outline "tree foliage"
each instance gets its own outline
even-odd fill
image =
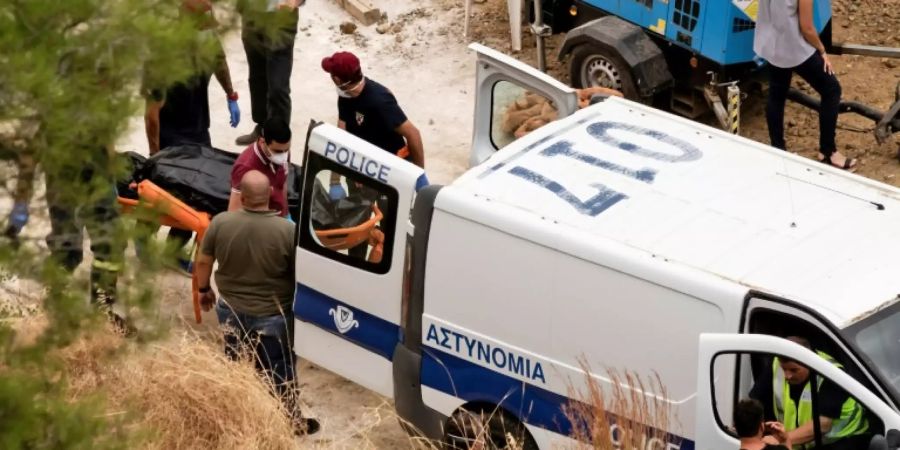
[[[6,162],[27,155],[35,158],[42,173],[56,175],[68,202],[88,209],[125,170],[112,145],[125,130],[130,119],[143,110],[142,86],[165,87],[189,78],[197,68],[211,69],[218,52],[217,34],[235,25],[234,2],[216,2],[218,24],[215,30],[205,30],[209,17],[187,11],[184,4],[199,4],[202,0],[0,0],[0,160],[5,192],[0,192],[0,205],[8,204],[9,189],[19,181],[14,167]],[[102,325],[102,319],[88,303],[84,280],[75,279],[47,258],[48,252],[39,238],[15,247],[8,241],[0,241],[0,448],[108,448],[131,447],[120,423],[102,414],[100,398],[74,402],[67,398],[65,370],[57,351]],[[39,311],[46,316],[47,329],[28,344],[16,343],[16,312],[1,306],[12,294],[4,288],[11,278],[36,279],[43,287]],[[140,273],[125,290],[120,280],[119,302],[146,309],[154,307],[153,273],[155,261],[144,260]],[[114,239],[121,244],[134,237],[131,219],[119,218]],[[92,179],[83,180],[74,175],[87,166],[94,168]],[[43,204],[37,197],[31,203],[32,225]],[[250,14],[263,10],[266,1],[253,2]],[[0,223],[10,210],[0,206]]]

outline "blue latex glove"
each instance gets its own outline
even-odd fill
[[[18,235],[27,223],[29,218],[28,204],[24,203],[15,203],[8,219],[8,228],[16,235]]]
[[[230,124],[233,129],[240,123],[240,111],[237,100],[228,100],[228,107],[230,114]]]
[[[292,218],[290,214],[289,214],[285,217],[288,222],[289,222],[293,225],[295,225],[296,224],[294,220]]]
[[[341,184],[332,184],[329,189],[329,196],[332,201],[337,201],[346,197],[347,196],[346,192]]]

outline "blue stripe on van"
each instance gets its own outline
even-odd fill
[[[293,311],[296,319],[313,324],[322,329],[337,335],[385,358],[390,361],[393,355],[394,348],[399,341],[400,329],[398,325],[343,303],[329,296],[302,284],[298,283],[295,295]],[[347,319],[347,323],[357,322],[343,332],[338,329],[337,324],[341,309],[351,312]]]
[[[430,347],[423,347],[421,380],[422,384],[450,395],[469,401],[481,401],[501,406],[524,422],[555,432],[566,435],[570,434],[571,426],[560,407],[568,402],[567,398],[551,391],[537,387],[473,363],[446,352]]]
[[[421,384],[469,402],[478,401],[499,405],[527,424],[565,435],[571,434],[571,425],[562,410],[571,401],[567,397],[516,379],[463,359],[447,352],[423,345]],[[392,360],[394,348],[399,341],[401,329],[395,324],[348,305],[298,282],[295,296],[294,309],[295,318],[323,329],[387,359]],[[342,333],[338,330],[335,319],[339,307],[352,311],[352,318],[359,324]],[[694,450],[694,442],[671,434],[668,441],[680,444],[680,450]]]
[[[572,434],[572,425],[563,412],[564,408],[570,405],[571,400],[564,396],[483,367],[449,353],[430,347],[423,347],[421,384],[469,402],[476,401],[499,405],[525,423],[567,436]],[[695,446],[693,441],[669,433],[667,440],[682,450],[693,450]],[[615,422],[614,416],[609,418],[611,424]]]

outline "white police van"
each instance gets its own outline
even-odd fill
[[[522,429],[524,448],[551,448],[572,443],[563,406],[578,400],[569,393],[585,384],[581,358],[597,371],[591,376],[604,388],[610,388],[605,366],[659,377],[666,390],[664,401],[670,416],[667,439],[648,439],[642,449],[738,449],[738,442],[729,429],[734,402],[746,397],[755,379],[772,376],[772,357],[787,355],[840,386],[866,408],[872,448],[888,448],[882,436],[900,427],[900,190],[616,97],[578,111],[575,92],[543,74],[490,49],[475,45],[478,72],[472,169],[448,186],[429,185],[422,170],[327,124],[311,126],[306,148],[303,208],[298,230],[295,351],[298,355],[394,400],[398,415],[425,436],[459,443],[465,432],[453,423],[467,411],[496,411],[484,421],[495,439],[497,425]],[[338,180],[352,195],[378,206],[377,236],[347,250],[324,244],[310,210],[313,184]],[[504,135],[497,126],[505,106],[526,91],[543,95],[557,106],[561,118],[515,141]],[[799,333],[844,365],[841,371],[810,351],[782,338]]]

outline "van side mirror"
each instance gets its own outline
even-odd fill
[[[889,450],[897,450],[900,446],[900,431],[895,429],[891,429],[886,434],[886,442]]]
[[[881,435],[876,435],[872,437],[872,438],[868,447],[868,450],[889,450],[886,438]]]
[[[869,450],[896,450],[900,449],[900,431],[894,429],[887,432],[886,436],[878,435],[873,436],[868,447]]]

